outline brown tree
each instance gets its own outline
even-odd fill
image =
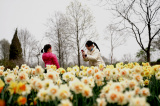
[[[160,15],[160,1],[158,0],[115,0],[114,3],[114,4],[110,2],[112,5],[111,9],[115,14],[120,21],[121,27],[124,27],[120,29],[122,30],[126,30],[131,31],[134,37],[141,48],[146,54],[147,56],[147,61],[150,62],[150,56],[151,44],[153,40],[160,32],[160,23],[159,19]],[[106,1],[109,3],[109,0]],[[148,40],[145,40],[146,39]]]
[[[70,22],[72,26],[71,31],[72,35],[72,39],[75,45],[74,49],[76,52],[77,57],[78,61],[78,66],[82,65],[81,64],[80,57],[80,52],[82,51],[80,51],[82,47],[82,41],[85,41],[90,39],[96,36],[96,33],[95,28],[93,24],[94,20],[93,22],[93,17],[91,13],[88,8],[84,6],[79,2],[76,0],[73,2],[71,2],[67,9],[67,13],[70,19]],[[84,44],[83,45],[84,47]]]

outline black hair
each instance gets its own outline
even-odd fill
[[[96,43],[89,40],[86,42],[87,47],[88,46],[89,47],[93,45],[94,44],[99,51],[100,51],[100,50],[97,44]]]
[[[50,47],[51,49],[51,45],[50,44],[46,44],[42,50],[41,49],[41,53],[45,53],[44,52],[46,53],[47,52]]]

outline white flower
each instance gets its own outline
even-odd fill
[[[66,82],[70,81],[71,73],[69,72],[67,72],[63,74],[63,80],[67,81]]]
[[[61,99],[66,99],[70,97],[71,95],[69,87],[65,84],[66,85],[60,85],[60,87],[58,91],[58,97],[61,101]]]
[[[31,69],[31,73],[32,75],[36,75],[36,70],[32,68]]]
[[[30,94],[31,92],[31,86],[26,84],[26,90],[22,92],[22,96],[23,94],[24,96]]]
[[[6,84],[8,84],[12,81],[15,81],[15,75],[14,74],[11,74],[7,75],[4,79]]]
[[[78,66],[74,66],[73,69],[73,71],[78,72],[79,72],[79,67]]]
[[[55,75],[59,74],[55,71],[51,72],[47,72],[46,77],[46,79],[49,79],[55,82],[57,82],[55,81],[59,78]]]
[[[129,69],[125,68],[120,70],[120,75],[123,77],[127,77],[129,73]]]
[[[44,85],[43,81],[39,80],[41,79],[36,79],[38,80],[34,80],[36,81],[35,84],[35,88],[38,90],[42,89],[43,87],[44,89]]]
[[[115,91],[118,92],[122,92],[123,90],[123,88],[119,82],[116,82],[112,84],[110,88],[110,89]]]
[[[140,93],[140,87],[135,87],[134,91],[135,93],[135,95],[139,95]]]
[[[128,85],[130,89],[134,89],[138,84],[135,80],[130,80],[132,81],[129,81]]]
[[[59,87],[62,83],[62,80],[60,79],[59,78],[56,82],[56,83]]]
[[[73,106],[71,102],[67,99],[63,100],[61,100],[61,103],[57,106]]]
[[[0,70],[0,77],[3,76],[3,70]]]
[[[101,92],[106,94],[107,93],[108,93],[110,89],[110,85],[107,84],[107,85],[102,88]]]
[[[134,91],[129,91],[125,92],[126,97],[127,95],[127,100],[130,101],[130,99],[134,97],[135,94]]]
[[[110,76],[115,80],[117,79],[118,70],[114,68],[114,69],[111,70]]]
[[[40,89],[40,90],[37,95],[37,96],[41,102],[48,102],[50,99],[48,94],[48,90],[42,89]]]
[[[29,80],[28,75],[26,72],[23,71],[19,73],[18,76],[18,80],[21,81],[25,81]]]
[[[4,71],[5,67],[4,66],[0,66],[0,70]]]
[[[53,81],[49,79],[45,79],[43,82],[44,88],[47,89],[51,86],[50,85],[54,84],[53,83]]]
[[[118,102],[119,105],[123,105],[127,104],[127,96],[125,94],[121,93],[120,93],[119,93],[118,97],[119,95]]]
[[[92,68],[88,68],[87,71],[87,76],[92,76],[93,73],[94,75],[94,70]]]
[[[98,104],[98,106],[106,106],[107,104],[107,103],[104,98],[97,98],[97,100],[96,100]]]
[[[75,79],[75,80],[70,82],[69,85],[70,89],[76,93],[77,94],[82,93],[84,86],[85,86],[83,82],[82,84],[81,80],[80,82],[79,79]]]
[[[159,72],[155,74],[157,80],[160,80],[160,70]]]
[[[148,106],[150,105],[146,102],[146,98],[142,97],[133,97],[135,98],[131,98],[129,104],[129,106]]]
[[[35,67],[36,75],[43,74],[44,70],[41,66],[37,66]]]
[[[89,83],[89,78],[88,77],[84,77],[80,80],[85,84],[88,85]]]
[[[142,88],[140,92],[141,95],[146,97],[149,96],[150,96],[149,88]]]
[[[139,73],[140,74],[143,70],[142,66],[135,66],[134,68],[134,72]]]
[[[97,67],[94,67],[93,71],[94,69],[94,73],[96,73],[100,71],[101,70]]]
[[[55,96],[56,98],[58,93],[58,89],[59,89],[57,85],[51,84],[48,89],[49,93],[50,97],[51,95],[52,100],[55,100]]]
[[[4,70],[3,75],[5,78],[8,74],[8,72],[6,71],[5,72]]]
[[[139,74],[135,74],[133,78],[138,82],[140,82],[142,80],[142,76]]]
[[[94,74],[94,79],[97,81],[103,81],[104,79],[104,78],[101,71],[98,72]]]
[[[82,93],[83,96],[87,98],[91,97],[93,94],[92,93],[92,89],[88,86],[86,86],[88,85],[84,86]]]
[[[119,93],[113,90],[110,90],[108,94],[106,94],[107,101],[110,103],[117,103],[118,101],[118,97]]]

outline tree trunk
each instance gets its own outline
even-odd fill
[[[61,61],[61,46],[60,41],[60,37],[59,28],[58,31],[58,48],[59,48],[58,52],[59,58],[59,62],[60,66],[62,66]]]

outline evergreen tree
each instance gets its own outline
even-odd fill
[[[22,60],[22,50],[20,42],[17,35],[18,34],[17,31],[17,27],[13,38],[10,46],[10,52],[9,59],[12,60]]]

